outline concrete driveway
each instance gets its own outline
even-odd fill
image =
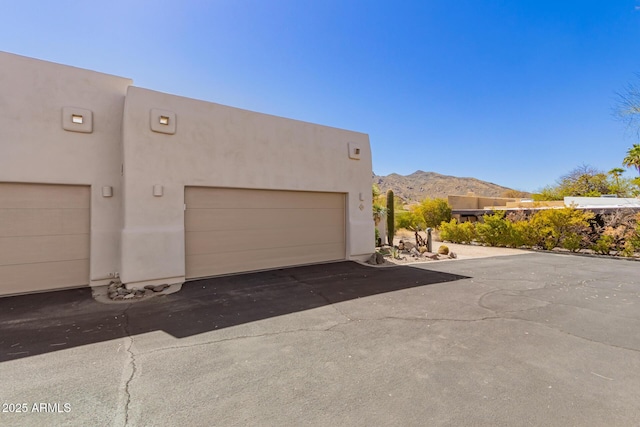
[[[0,426],[82,425],[147,426],[309,425],[356,426],[387,425],[416,426],[529,426],[640,426],[640,263],[565,255],[530,253],[522,255],[386,268],[375,268],[349,262],[295,268],[187,283],[179,293],[132,304],[108,305],[95,302],[86,289],[0,299]]]

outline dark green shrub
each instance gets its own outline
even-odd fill
[[[386,195],[387,199],[387,222],[388,244],[393,247],[393,240],[395,233],[395,221],[394,198],[394,194],[392,190],[388,190]]]

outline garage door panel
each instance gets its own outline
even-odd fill
[[[325,261],[338,260],[344,259],[344,247],[334,244],[325,245],[310,245],[276,249],[278,253],[274,254],[274,249],[259,249],[243,251],[243,257],[238,257],[236,253],[228,253],[194,255],[187,258],[187,263],[186,267],[192,277],[204,277],[212,275],[210,266],[216,266],[215,275],[233,273],[241,271],[250,271],[289,266],[299,264],[318,262],[319,257]]]
[[[188,209],[217,208],[247,208],[251,209],[274,208],[343,208],[343,202],[337,193],[330,193],[291,191],[251,190],[218,188],[214,189],[203,187],[190,187],[185,196],[185,201]]]
[[[79,260],[45,263],[38,264],[36,268],[33,264],[21,264],[0,266],[0,276],[2,279],[1,294],[12,294],[55,289],[86,285],[88,283],[89,271],[89,265],[86,259],[84,260]]]
[[[89,234],[79,235],[38,236],[18,237],[0,237],[0,265],[24,264],[59,261],[86,259],[89,249]]]
[[[318,193],[314,192],[187,187],[185,191],[186,210],[185,215],[185,238],[186,278],[193,278],[319,262],[345,259],[345,195],[340,193]]]
[[[90,187],[84,186],[32,184],[0,183],[0,295],[57,289],[85,285],[89,283],[90,224]]]
[[[77,208],[90,209],[90,187],[86,186],[60,185],[32,184],[10,183],[0,183],[0,206],[4,208],[36,208],[40,209],[47,208]]]
[[[221,253],[229,251],[241,251],[249,249],[257,249],[278,248],[296,246],[304,246],[316,244],[326,244],[333,243],[342,248],[344,241],[344,229],[340,227],[327,226],[323,227],[315,227],[295,230],[291,228],[280,229],[266,228],[258,230],[222,230],[202,232],[188,232],[186,240],[186,253],[188,257],[193,254],[216,253]]]
[[[196,231],[226,230],[232,227],[241,227],[245,229],[258,230],[266,227],[283,229],[288,228],[305,227],[311,224],[322,227],[342,222],[344,215],[344,210],[335,208],[305,209],[286,208],[282,209],[261,209],[258,215],[254,209],[188,209],[185,214],[186,229]]]
[[[64,209],[57,208],[53,209],[49,208],[42,209],[30,208],[17,209],[15,208],[4,208],[0,204],[0,237],[74,234],[86,233],[89,228],[89,210],[80,208]]]

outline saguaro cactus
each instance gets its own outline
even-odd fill
[[[394,194],[392,190],[388,190],[386,194],[387,212],[387,226],[388,244],[393,247],[393,240],[395,232],[394,228],[395,224],[394,209]]]

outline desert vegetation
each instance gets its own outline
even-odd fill
[[[504,211],[484,216],[482,221],[474,223],[469,222],[459,223],[454,219],[440,224],[440,240],[455,243],[475,243],[490,246],[497,246],[517,248],[530,248],[550,250],[561,248],[573,252],[594,252],[600,254],[630,257],[637,256],[640,251],[640,214],[632,210],[619,210],[613,213],[601,214],[568,207],[560,209],[544,209],[529,215],[520,212],[508,215]]]

